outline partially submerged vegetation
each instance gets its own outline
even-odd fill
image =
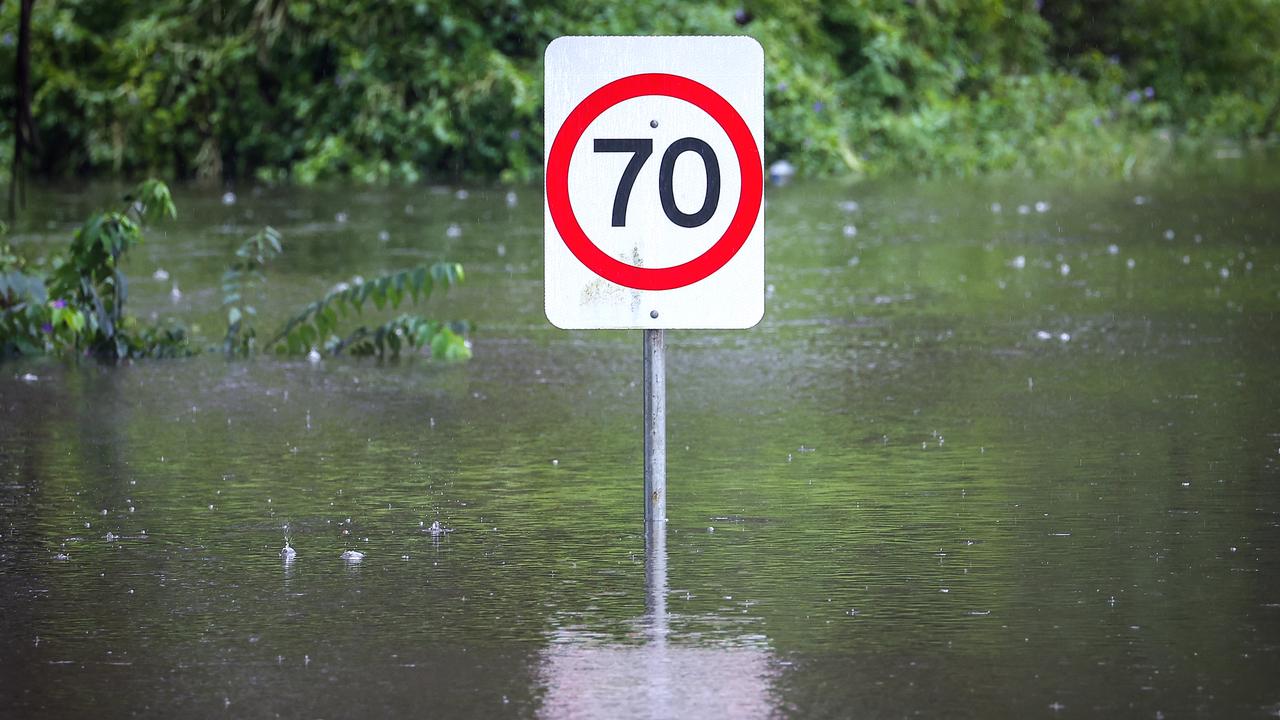
[[[125,311],[129,284],[121,266],[128,251],[142,242],[144,222],[176,217],[176,209],[166,184],[149,179],[124,198],[123,208],[94,214],[76,231],[66,253],[33,261],[6,242],[0,242],[0,356],[47,354],[69,356],[87,355],[106,360],[191,355],[202,347],[182,326],[147,325]],[[398,308],[406,299],[416,304],[438,289],[444,290],[464,280],[461,264],[443,262],[342,284],[288,319],[259,349],[254,321],[258,312],[247,294],[265,283],[265,266],[284,251],[280,234],[269,226],[242,243],[221,281],[227,326],[219,348],[229,356],[248,357],[260,349],[295,355],[397,355],[403,350],[425,350],[440,360],[466,360],[471,354],[466,321],[441,321],[414,314],[403,314],[370,326],[362,325],[338,332],[370,304],[378,310]]]
[[[116,0],[39,0],[33,7],[29,47],[33,112],[25,114],[19,86],[0,86],[0,137],[35,118],[24,166],[40,176],[135,175],[308,183],[329,179],[414,182],[434,175],[531,179],[540,173],[542,154],[542,52],[552,38],[567,34],[750,34],[766,48],[767,161],[787,159],[805,174],[950,173],[1050,171],[1118,174],[1142,170],[1179,151],[1273,142],[1280,108],[1280,4],[1272,0],[737,0],[572,0],[394,0],[357,4],[343,0],[120,3]],[[0,6],[0,67],[12,67],[21,49],[20,2]]]
[[[63,355],[91,355],[106,359],[185,355],[191,352],[186,332],[179,327],[144,326],[125,312],[129,286],[121,264],[127,252],[143,241],[142,226],[146,219],[173,218],[177,214],[167,186],[154,180],[145,182],[124,198],[123,208],[94,214],[75,232],[66,253],[53,256],[42,263],[31,262],[5,241],[0,247],[0,355],[58,354]]]

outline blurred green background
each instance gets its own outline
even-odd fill
[[[767,162],[786,159],[807,175],[968,174],[995,171],[1114,175],[1145,173],[1182,153],[1235,154],[1274,142],[1280,106],[1280,4],[1274,0],[778,0],[709,1],[497,0],[292,0],[35,0],[31,15],[31,107],[38,145],[25,161],[32,175],[47,178],[157,175],[172,179],[410,182],[434,178],[529,180],[541,172],[541,56],[548,41],[565,34],[749,34],[763,43],[767,60]],[[0,1],[0,69],[16,67],[22,0]],[[0,161],[10,173],[17,82],[0,84]]]

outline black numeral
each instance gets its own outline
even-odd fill
[[[659,195],[664,212],[673,223],[686,228],[696,228],[708,222],[717,210],[720,194],[720,171],[717,157],[709,144],[697,138],[687,137],[673,142],[663,155],[659,173]],[[639,172],[653,151],[652,139],[595,139],[594,152],[629,152],[634,154],[622,175],[615,196],[612,212],[612,227],[624,227],[630,195]],[[673,184],[674,168],[677,160],[684,152],[696,152],[703,161],[706,177],[706,190],[702,206],[695,213],[685,213],[676,205]]]
[[[697,138],[687,137],[674,142],[664,154],[661,162],[659,178],[659,192],[663,210],[672,222],[686,228],[698,227],[709,221],[717,208],[720,192],[720,175],[718,161],[712,148],[705,142]],[[674,197],[673,181],[674,167],[677,159],[685,152],[695,152],[700,156],[705,166],[706,182],[706,190],[703,203],[699,210],[692,214],[686,214],[677,207]]]
[[[615,195],[612,213],[612,227],[625,227],[626,214],[629,198],[635,181],[642,167],[651,155],[653,143],[651,139],[595,139],[594,144],[594,152],[632,152],[633,156],[624,171]]]

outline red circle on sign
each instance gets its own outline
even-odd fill
[[[763,183],[762,161],[753,136],[745,122],[729,102],[708,87],[688,78],[669,74],[651,73],[628,76],[611,82],[594,91],[571,111],[554,139],[547,159],[546,186],[548,208],[553,222],[565,244],[577,259],[602,278],[637,290],[669,290],[690,285],[708,277],[726,264],[742,247],[756,223],[762,201]],[[691,103],[711,116],[727,134],[736,155],[742,177],[740,200],[731,221],[720,239],[701,255],[680,265],[660,268],[642,268],[615,259],[604,252],[587,236],[574,214],[569,196],[568,175],[572,154],[585,131],[604,111],[621,102],[638,97],[651,95],[668,96]]]

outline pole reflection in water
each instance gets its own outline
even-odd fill
[[[667,611],[667,554],[664,533],[655,534],[646,548],[646,616],[633,621],[634,637],[643,638],[639,645],[609,643],[588,628],[558,630],[553,633],[550,646],[543,651],[540,674],[546,690],[540,715],[545,718],[655,718],[700,717],[766,718],[775,714],[771,689],[772,657],[758,636],[710,642],[703,638],[681,642],[679,630],[671,631],[671,624],[716,622],[716,618],[670,616]]]

